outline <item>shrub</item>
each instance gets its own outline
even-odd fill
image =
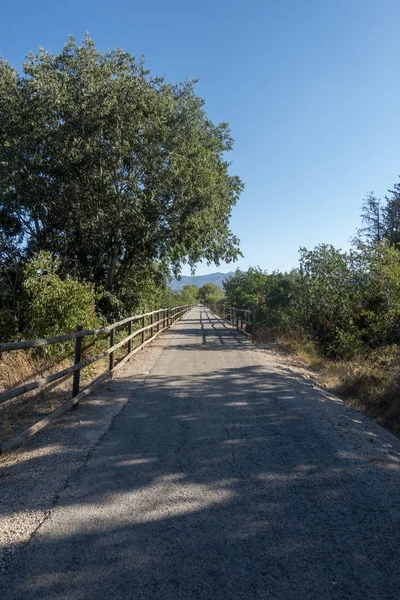
[[[27,293],[29,300],[27,315],[27,326],[24,332],[24,337],[32,339],[55,336],[74,331],[77,324],[81,325],[85,328],[96,328],[100,326],[100,320],[96,312],[96,302],[97,296],[93,284],[78,281],[67,275],[63,280],[58,274],[61,264],[60,259],[52,257],[50,252],[41,251],[27,264],[24,273],[25,277],[23,285]],[[58,345],[46,347],[46,354],[61,355],[72,350],[69,344]]]

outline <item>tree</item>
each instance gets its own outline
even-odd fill
[[[21,259],[21,253],[18,247],[13,245],[10,239],[4,238],[0,234],[0,341],[7,341],[18,337],[19,327],[20,323],[24,320],[24,305],[22,288],[23,274],[23,267]]]
[[[367,194],[362,206],[361,217],[363,226],[358,231],[359,239],[365,239],[368,244],[374,245],[380,243],[385,234],[384,221],[384,210],[380,199],[375,196],[373,192]]]
[[[257,304],[263,304],[265,300],[265,293],[268,276],[266,271],[264,271],[258,267],[250,267],[247,272],[243,272],[237,269],[234,275],[223,282],[224,290],[229,304],[238,308],[246,308],[248,309]]]
[[[0,60],[0,339],[6,341],[17,337],[23,308],[22,293],[23,267],[21,263],[23,240],[23,234],[21,222],[15,215],[15,210],[9,210],[9,205],[12,195],[13,182],[16,176],[17,166],[16,161],[20,132],[19,98],[17,92],[18,74],[7,62]]]
[[[397,245],[400,241],[400,183],[395,183],[392,190],[389,190],[389,195],[385,196],[386,204],[383,209],[383,222],[385,230],[385,236],[391,245]]]
[[[363,301],[365,286],[365,271],[360,270],[360,255],[354,252],[344,253],[327,244],[321,244],[310,251],[304,248],[300,248],[300,266],[292,308],[297,324],[307,331],[327,354],[349,358],[363,346],[362,332],[357,322],[363,309]]]
[[[357,308],[356,322],[363,327],[365,342],[371,346],[393,343],[399,343],[400,337],[400,254],[397,248],[390,244],[389,240],[385,240],[374,247],[367,246],[361,249],[358,259],[359,279],[362,283],[362,302]]]
[[[180,304],[197,304],[199,297],[199,290],[198,286],[194,285],[184,285],[183,289],[180,292],[178,296]]]
[[[201,301],[205,304],[215,304],[222,299],[224,295],[222,290],[217,284],[213,283],[208,283],[204,285],[199,289],[199,297]]]
[[[191,266],[203,258],[208,262],[231,261],[239,255],[238,241],[229,228],[230,213],[244,186],[239,178],[229,173],[225,153],[232,149],[233,141],[227,123],[215,124],[206,116],[203,100],[195,94],[195,81],[170,85],[160,78],[151,76],[142,61],[119,49],[105,53],[98,51],[88,35],[80,46],[71,37],[60,54],[54,55],[42,49],[35,55],[29,56],[21,77],[5,61],[0,61],[0,122],[0,147],[2,167],[0,175],[0,225],[5,236],[22,245],[27,256],[41,250],[50,251],[62,260],[61,268],[66,272],[94,283],[121,298],[131,286],[140,285],[140,277],[164,278],[171,268],[176,275],[185,261]]]

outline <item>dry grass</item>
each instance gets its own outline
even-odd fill
[[[373,351],[346,364],[339,364],[337,368],[337,381],[334,382],[333,391],[342,398],[349,400],[360,410],[397,435],[400,435],[400,349],[396,347],[388,347]]]
[[[13,437],[56,409],[72,397],[72,376],[64,380],[56,381],[38,390],[31,391],[16,398],[0,404],[0,444]],[[69,357],[61,361],[41,358],[31,352],[17,351],[5,353],[0,357],[0,392],[17,387],[68,367],[73,364],[73,358]],[[108,356],[81,371],[81,388],[85,387],[98,376],[106,372],[108,368]],[[98,354],[108,343],[107,341],[94,344],[83,354],[84,358]],[[126,347],[122,347],[115,352],[115,358],[116,362],[126,354]]]
[[[349,361],[337,361],[329,360],[320,354],[315,343],[301,332],[282,335],[275,335],[271,332],[261,331],[259,340],[263,342],[276,341],[285,353],[296,356],[311,372],[314,379],[325,388],[338,396],[395,434],[400,436],[400,348],[396,345],[384,347],[370,351]]]
[[[32,391],[0,404],[0,444],[13,437],[35,423],[67,401],[72,395],[72,375],[64,379],[51,383],[39,390]],[[0,355],[0,392],[14,388],[36,380],[48,375],[62,370],[72,365],[74,356],[73,343],[68,350],[66,346],[57,345],[60,352],[71,351],[67,358],[60,360],[53,358],[43,358],[38,351],[16,351],[6,352]],[[87,386],[96,378],[107,371],[109,367],[109,358],[106,357],[81,370],[81,389]],[[108,336],[101,335],[84,341],[82,355],[84,359],[97,355],[107,348],[109,344]],[[127,354],[127,343],[114,352],[115,364]],[[119,329],[116,333],[115,343],[124,339],[128,334],[128,329]],[[138,336],[132,340],[132,347],[138,346],[141,340]],[[134,328],[139,328],[141,323],[135,323]],[[151,334],[147,331],[146,338]],[[53,351],[57,351],[53,345]]]
[[[0,442],[4,442],[18,432],[23,430],[53,410],[68,398],[70,391],[70,380],[59,386],[56,390],[50,385],[42,390],[29,392],[13,400],[7,401],[0,405]],[[47,365],[43,362],[34,359],[29,352],[18,351],[3,354],[0,359],[0,392],[28,383],[55,371],[60,370],[69,364],[69,361],[64,361],[52,369],[52,365]]]

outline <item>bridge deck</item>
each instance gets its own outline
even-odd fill
[[[116,417],[87,460],[69,480],[47,518],[18,557],[5,580],[2,599],[177,599],[398,599],[400,575],[400,515],[398,462],[378,449],[380,430],[339,403],[329,399],[286,369],[270,365],[262,352],[254,350],[250,342],[203,308],[195,308],[167,334],[169,340],[141,388],[132,389],[130,400]]]

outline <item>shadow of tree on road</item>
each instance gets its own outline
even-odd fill
[[[284,374],[274,373],[255,365],[238,368],[220,368],[191,376],[149,376],[142,388],[130,380],[113,382],[112,387],[124,386],[131,399],[114,421],[83,467],[74,475],[60,495],[50,521],[44,524],[32,543],[22,553],[17,572],[5,579],[3,598],[134,598],[191,599],[342,598],[395,599],[398,595],[400,534],[397,526],[400,512],[394,480],[398,472],[385,471],[354,454],[352,445],[332,427],[328,434],[320,416]],[[227,349],[220,339],[215,345]]]

